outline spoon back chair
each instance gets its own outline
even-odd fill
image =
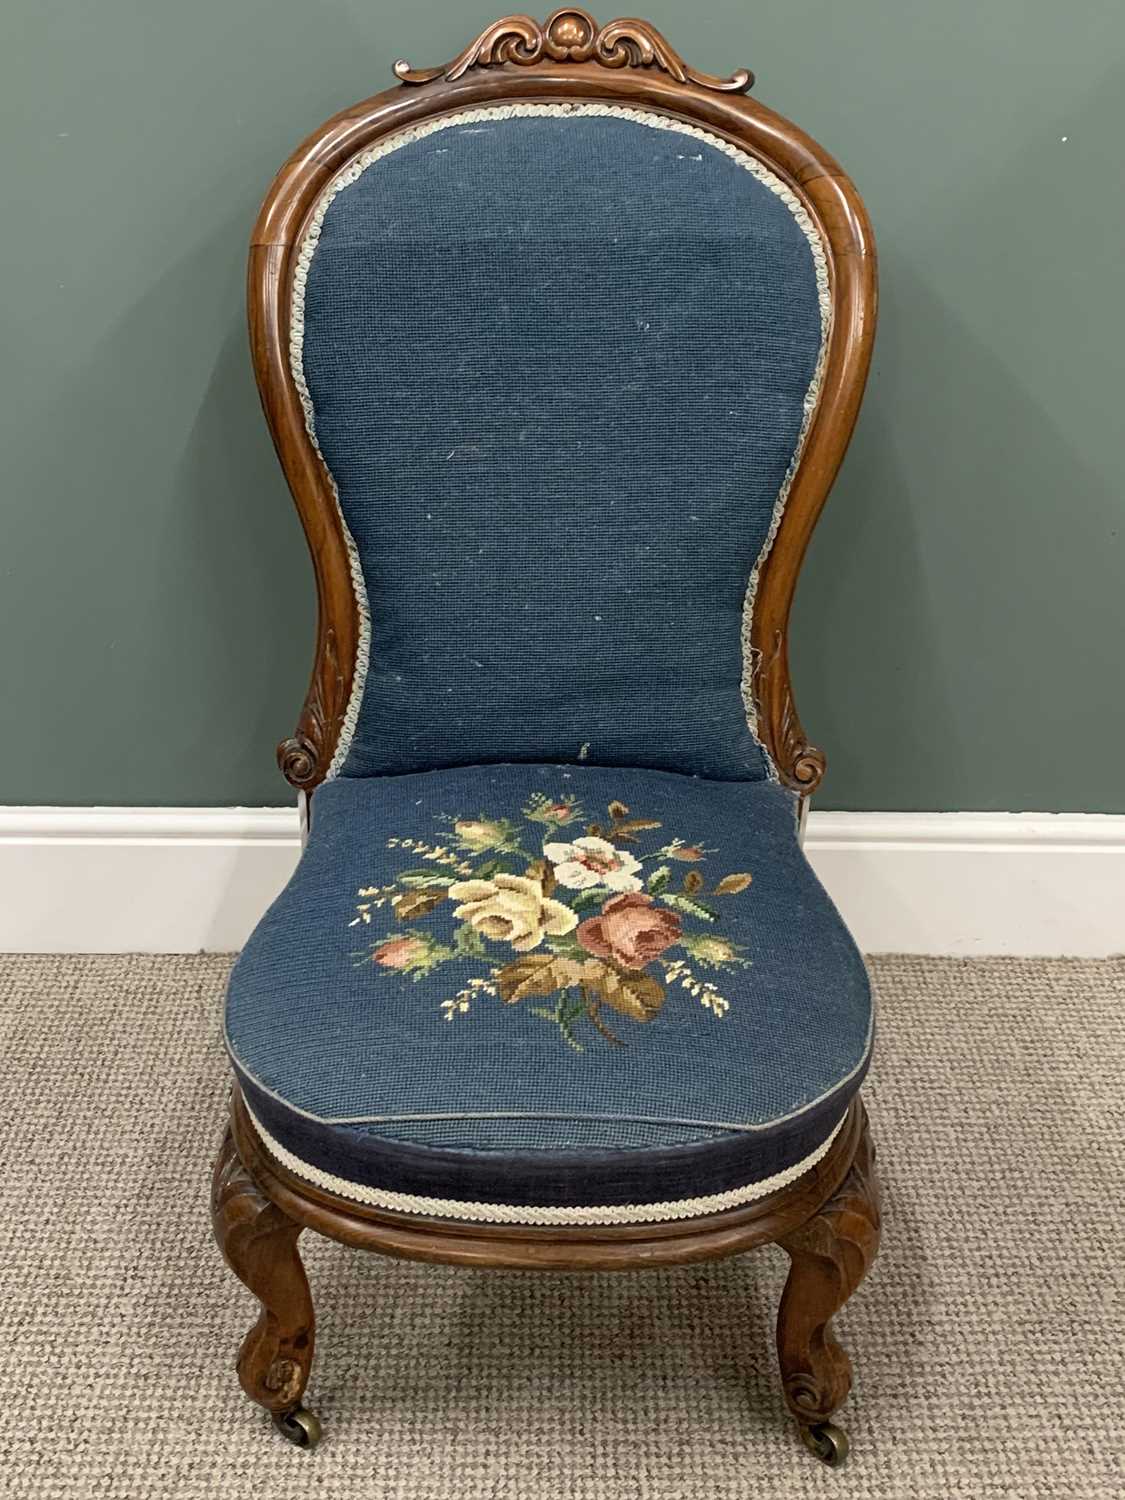
[[[540,24],[521,14],[496,22],[445,68],[396,67],[397,85],[328,121],[296,150],[275,179],[253,234],[249,271],[250,341],[265,413],[312,550],[320,606],[314,669],[300,725],[278,756],[307,816],[308,840],[295,875],[252,935],[229,980],[226,1033],[236,1084],[212,1192],[215,1235],[229,1264],[262,1305],[238,1359],[241,1386],[295,1443],[315,1444],[320,1423],[301,1403],[313,1358],[315,1317],[297,1242],[304,1228],[380,1254],[461,1266],[586,1271],[690,1264],[779,1243],[792,1259],[776,1330],[785,1401],[810,1449],[834,1464],[847,1442],[830,1418],[850,1388],[851,1368],[829,1325],[876,1255],[880,1221],[872,1148],[858,1091],[871,1054],[871,1001],[862,959],[800,849],[801,813],[825,770],[792,705],[785,636],[799,563],[851,434],[866,375],[875,315],[875,253],[861,200],[839,165],[799,129],[745,96],[748,72],[721,79],[691,69],[645,21],[597,22],[569,7]]]

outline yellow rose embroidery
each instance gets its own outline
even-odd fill
[[[507,941],[517,952],[526,952],[538,947],[546,935],[561,936],[577,927],[578,917],[569,906],[544,895],[541,881],[529,877],[498,873],[490,879],[467,880],[450,885],[449,898],[462,903],[455,908],[453,915],[469,924],[484,937],[494,941]]]

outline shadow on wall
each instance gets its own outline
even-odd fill
[[[999,215],[1024,223],[1043,185],[1043,159],[1032,154],[999,172],[995,197],[980,191],[957,211],[933,215],[946,229],[925,266],[906,262],[890,234],[881,243],[882,308],[872,379],[853,447],[813,542],[794,612],[794,677],[805,729],[828,753],[829,771],[818,807],[1102,810],[1113,805],[1109,786],[1074,748],[1101,743],[1120,707],[1105,700],[1102,684],[1119,677],[1121,488],[1082,435],[1098,428],[1097,404],[1110,398],[1096,378],[1098,352],[1085,364],[1079,310],[1088,295],[1089,255],[1072,267],[1057,258],[1058,245],[1021,244],[996,228]],[[1093,133],[1120,106],[1098,94],[1081,129]],[[1043,357],[1055,326],[1059,334],[1054,360]],[[1110,245],[1095,244],[1091,254],[1104,255],[1110,276]],[[1086,206],[1075,201],[1076,234]]]

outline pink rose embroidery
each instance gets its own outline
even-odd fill
[[[424,954],[427,945],[421,940],[410,935],[391,939],[378,946],[372,951],[371,958],[374,963],[390,968],[404,969]]]
[[[682,932],[681,918],[673,911],[655,905],[652,897],[639,891],[614,896],[604,904],[601,916],[588,919],[578,926],[576,936],[582,947],[596,956],[611,959],[625,969],[638,971],[679,940]]]

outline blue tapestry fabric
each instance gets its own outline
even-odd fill
[[[408,140],[359,171],[330,199],[310,252],[295,323],[296,366],[316,440],[335,480],[371,615],[369,659],[360,663],[361,697],[349,723],[340,773],[355,778],[492,762],[569,762],[658,768],[715,779],[760,780],[771,773],[742,703],[744,606],[806,419],[823,338],[825,272],[818,285],[816,233],[762,168],[669,118],[599,106],[522,107],[523,113],[483,110]]]
[[[806,1162],[830,1138],[862,1080],[871,1048],[872,1016],[866,970],[844,925],[798,847],[794,795],[772,782],[709,781],[655,770],[511,763],[366,779],[340,777],[317,790],[310,841],[289,885],[263,918],[232,971],[227,1003],[227,1040],[240,1085],[267,1145],[303,1174],[351,1196],[395,1193],[471,1205],[625,1206],[739,1192]]]

